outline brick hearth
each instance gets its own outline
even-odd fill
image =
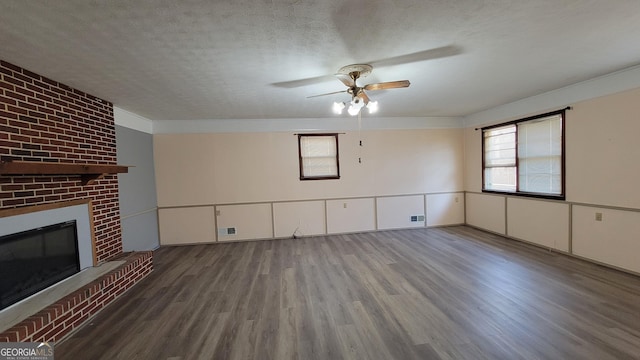
[[[152,252],[139,252],[126,254],[115,259],[126,261],[123,265],[61,299],[56,301],[47,307],[0,334],[0,342],[27,342],[58,341],[73,330],[80,326],[104,307],[113,301],[151,272],[153,267],[152,262]]]

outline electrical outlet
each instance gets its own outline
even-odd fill
[[[343,203],[343,208],[347,208],[347,203],[345,203],[347,202]]]
[[[216,216],[220,216],[221,214],[220,210],[216,210],[215,213]]]
[[[598,221],[602,221],[603,217],[603,214],[599,212],[595,213],[595,220]]]
[[[459,197],[455,197],[455,202],[458,203],[459,201]]]

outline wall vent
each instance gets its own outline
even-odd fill
[[[228,228],[219,228],[218,231],[218,235],[221,236],[237,235],[236,227],[230,227]]]

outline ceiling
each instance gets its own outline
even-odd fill
[[[379,117],[462,116],[640,64],[640,0],[349,0],[264,0],[260,1],[154,0],[1,0],[0,5],[0,58],[114,103],[118,107],[154,120],[209,119],[268,119],[332,117],[331,102],[349,100],[347,93],[307,99],[307,96],[347,89],[332,75],[342,66],[355,63],[373,64],[373,73],[359,81],[359,85],[380,81],[411,80],[410,88],[368,92],[371,98],[380,102]]]

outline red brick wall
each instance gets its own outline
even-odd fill
[[[112,104],[108,102],[16,66],[0,59],[0,159],[7,160],[116,164],[116,138]],[[95,229],[97,258],[99,263],[106,261],[122,253],[122,248],[117,175],[110,175],[87,186],[82,186],[79,176],[0,176],[0,208],[10,208],[88,198],[92,199]]]

